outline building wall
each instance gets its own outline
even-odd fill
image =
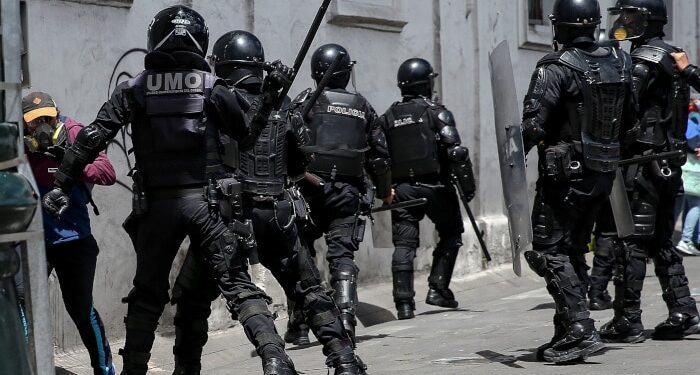
[[[478,196],[471,205],[484,232],[494,259],[493,265],[510,261],[509,248],[493,128],[493,110],[487,54],[504,39],[509,41],[519,99],[525,94],[534,65],[547,49],[545,45],[528,45],[525,0],[335,0],[317,36],[311,50],[327,41],[343,44],[356,62],[356,89],[367,97],[380,114],[400,96],[395,82],[396,67],[407,58],[417,56],[431,60],[440,74],[436,85],[440,98],[455,115],[463,141],[470,149],[479,183]],[[47,91],[53,95],[63,113],[88,124],[117,83],[140,71],[148,24],[155,12],[175,1],[155,0],[70,0],[33,0],[28,3],[29,32],[28,43],[32,90]],[[129,130],[125,130],[109,146],[108,155],[115,164],[120,184],[113,187],[96,187],[94,195],[103,215],[93,217],[93,230],[101,248],[95,284],[95,303],[111,337],[123,337],[123,318],[127,307],[119,302],[129,291],[135,267],[134,251],[121,226],[130,209],[127,151],[130,146]],[[268,60],[280,59],[290,65],[320,2],[304,0],[185,0],[179,2],[193,6],[208,22],[212,41],[230,29],[246,29],[257,34],[265,46]],[[389,278],[391,257],[389,216],[378,215],[357,256],[362,284]],[[699,48],[696,27],[700,18],[696,1],[674,0],[674,40],[695,57]],[[56,280],[51,279],[57,345],[66,350],[79,344],[79,338],[62,305]],[[470,223],[465,222],[464,246],[459,257],[456,274],[463,275],[485,269]],[[415,264],[418,269],[427,270],[437,237],[430,222],[421,223],[421,247]],[[307,58],[291,91],[294,95],[312,84]],[[231,324],[220,302],[211,321],[214,328],[221,328]],[[161,331],[171,330],[172,309],[168,306],[161,325]],[[271,281],[270,290],[277,303],[284,303],[279,288]],[[322,244],[318,242],[320,261],[323,255]]]

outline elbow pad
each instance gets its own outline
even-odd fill
[[[80,130],[75,141],[68,149],[60,166],[55,175],[55,185],[65,191],[70,191],[73,185],[75,180],[77,180],[82,176],[84,168],[96,158],[101,150],[105,149],[106,141],[106,137],[101,128],[92,124]]]

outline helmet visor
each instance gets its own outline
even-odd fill
[[[644,35],[647,25],[648,13],[645,9],[637,8],[610,8],[608,11],[608,18],[607,22],[609,39],[620,41],[636,39]]]

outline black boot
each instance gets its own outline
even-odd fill
[[[341,313],[340,317],[344,327],[354,345],[356,344],[355,337],[355,328],[357,323],[356,316],[356,310],[358,301],[357,292],[357,271],[355,268],[351,269],[346,268],[340,269],[334,271],[331,276],[331,284],[334,291],[334,300]]]
[[[557,341],[561,340],[565,336],[567,331],[562,318],[561,314],[555,314],[553,318],[553,323],[555,331],[553,336],[551,340],[547,343],[537,348],[536,353],[536,358],[541,361],[544,361],[544,351],[552,347]]]
[[[262,361],[263,375],[298,375],[297,371],[295,370],[294,365],[291,359],[285,354],[281,354],[277,353],[273,354],[265,354],[265,350],[260,356]]]
[[[591,288],[589,292],[589,310],[596,311],[611,309],[613,304],[612,302],[612,298],[606,289],[602,291]]]
[[[120,349],[118,353],[123,359],[123,366],[122,370],[121,375],[146,375],[148,368],[148,362],[152,354],[148,353],[131,352],[124,349]]]
[[[366,371],[367,367],[358,356],[353,353],[338,356],[337,358],[333,360],[331,366],[334,367],[334,375],[367,375]]]
[[[284,335],[284,342],[300,346],[310,345],[309,334],[309,327],[305,322],[301,306],[297,307],[294,301],[288,299],[288,310],[289,318],[287,328],[287,330]]]
[[[641,319],[629,319],[624,316],[617,316],[610,321],[604,324],[600,329],[600,335],[604,342],[613,343],[640,343],[646,340],[644,329]]]
[[[653,340],[678,340],[682,339],[686,336],[693,334],[700,333],[700,318],[696,315],[691,315],[677,312],[675,313],[671,313],[667,319],[656,326],[653,335]]]
[[[176,360],[173,375],[200,375],[201,371],[201,365],[196,366],[191,364],[187,365],[180,363]]]
[[[428,279],[429,285],[429,290],[426,299],[426,303],[431,305],[448,308],[454,308],[458,307],[458,303],[455,299],[453,292],[449,288],[450,283],[456,260],[459,246],[455,247],[451,245],[446,245],[441,242],[435,252],[430,274]],[[453,243],[454,241],[445,240],[446,242]]]
[[[439,289],[435,289],[431,287],[428,292],[426,299],[426,303],[432,305],[447,308],[458,308],[458,301],[456,301],[453,292],[449,288]]]
[[[553,343],[551,347],[547,349],[543,352],[543,359],[548,362],[561,363],[583,360],[592,354],[603,349],[604,345],[597,332],[593,327],[592,319],[590,322],[578,322],[570,323],[566,329],[566,333],[563,338]]]
[[[409,270],[393,270],[393,294],[394,300],[397,310],[397,318],[400,320],[410,319],[414,318],[415,303],[414,300],[415,292],[413,288],[414,275],[412,268]]]

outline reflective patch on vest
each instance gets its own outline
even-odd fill
[[[356,117],[365,120],[365,112],[354,108],[340,106],[328,105],[327,110],[330,113],[338,114],[352,117]]]
[[[205,83],[204,74],[200,72],[160,72],[148,74],[146,78],[146,96],[159,95],[182,94],[200,94],[204,93]]]
[[[413,116],[408,116],[410,117],[399,118],[401,119],[395,119],[393,122],[393,126],[394,128],[403,126],[407,125],[411,125],[424,122],[422,118],[420,118],[416,121]]]

